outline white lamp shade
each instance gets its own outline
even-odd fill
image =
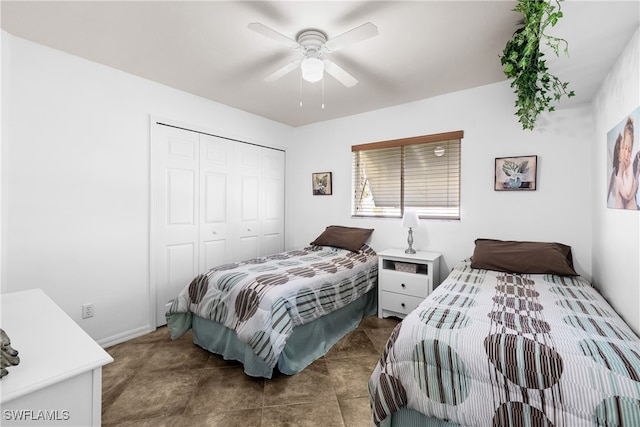
[[[324,63],[319,59],[314,57],[310,57],[303,60],[301,64],[302,77],[305,81],[312,82],[316,82],[322,79],[324,71]]]
[[[406,228],[410,227],[414,228],[418,226],[418,215],[416,211],[405,211],[403,216],[402,227]]]

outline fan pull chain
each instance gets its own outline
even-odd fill
[[[303,105],[302,91],[303,87],[303,80],[302,75],[301,75],[299,83],[299,105],[302,109]],[[323,74],[322,83],[322,97],[321,108],[325,110],[325,79]]]
[[[299,103],[300,107],[303,107],[302,94],[302,89],[303,81],[302,74],[300,74],[299,89]]]

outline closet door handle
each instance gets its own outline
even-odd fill
[[[404,308],[405,308],[405,303],[401,303],[401,307]]]
[[[405,288],[406,286],[403,282],[401,285],[402,288]]]

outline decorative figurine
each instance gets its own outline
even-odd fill
[[[4,377],[9,373],[6,367],[19,365],[21,359],[17,356],[19,352],[11,347],[11,343],[9,338],[3,329],[0,329],[1,355],[1,361],[0,378]]]

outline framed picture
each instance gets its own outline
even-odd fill
[[[536,190],[537,186],[537,155],[532,155],[528,156],[495,158],[495,177],[494,190],[499,191],[530,190]]]
[[[313,195],[332,195],[332,172],[321,172],[319,173],[312,173],[312,189]]]
[[[636,184],[640,177],[640,131],[638,125],[640,121],[640,107],[637,108],[624,117],[607,133],[607,172],[606,177],[607,199],[607,208],[614,209],[640,210],[640,187]]]

